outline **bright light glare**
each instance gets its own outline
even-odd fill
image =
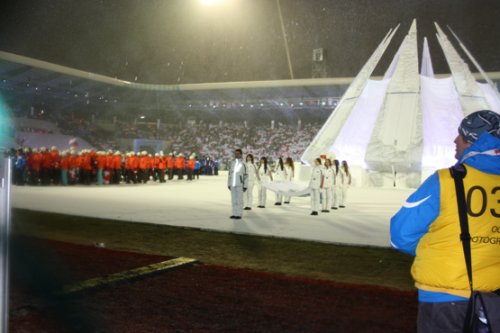
[[[11,120],[10,114],[10,110],[3,100],[0,95],[0,153],[10,147],[11,143],[14,143],[14,129],[13,124]]]
[[[207,5],[212,5],[220,3],[224,1],[225,0],[201,0],[202,4]]]

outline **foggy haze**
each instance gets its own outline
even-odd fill
[[[87,0],[83,1],[69,0],[3,0],[0,9],[0,50],[134,82],[173,84],[286,79],[290,78],[276,0],[227,0],[222,4],[210,6],[203,5],[200,0]],[[393,55],[407,32],[413,18],[417,18],[419,47],[424,36],[428,36],[436,73],[449,72],[442,53],[436,41],[433,21],[437,21],[442,27],[451,26],[486,71],[498,71],[500,67],[499,51],[500,29],[500,2],[491,0],[355,0],[280,0],[295,78],[310,78],[312,70],[312,49],[325,47],[327,54],[327,77],[354,77],[389,29],[401,22],[401,27],[386,54]],[[375,74],[382,74],[392,57],[386,55]]]

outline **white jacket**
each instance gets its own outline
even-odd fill
[[[265,183],[267,182],[271,182],[271,171],[268,165],[267,173],[266,171],[265,173],[264,167],[262,164],[258,169],[258,173],[260,180],[260,181]]]
[[[335,166],[333,166],[332,169],[334,173],[334,187],[336,187],[340,185],[340,167],[338,173],[337,172]]]
[[[258,181],[258,175],[257,166],[253,163],[249,162],[245,162],[246,166],[248,175],[248,182],[251,183],[257,181]]]
[[[309,187],[312,189],[320,189],[321,187],[323,174],[321,168],[322,167],[316,166],[312,169],[311,176]]]
[[[323,181],[323,187],[326,188],[332,188],[334,185],[335,177],[335,173],[334,169],[325,167],[322,171],[323,171],[324,180]]]
[[[344,169],[343,168],[339,168],[339,174],[338,183],[336,184],[343,186],[349,186],[349,185],[351,182],[351,175],[346,173]]]
[[[233,160],[230,165],[228,176],[228,187],[239,187],[248,188],[248,178],[247,169],[245,163],[240,160]]]

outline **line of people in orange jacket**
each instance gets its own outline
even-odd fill
[[[118,151],[111,151],[106,152],[91,150],[70,150],[59,152],[55,146],[48,150],[44,147],[38,149],[18,149],[13,157],[13,183],[17,185],[29,184],[34,185],[42,185],[57,184],[68,185],[81,183],[89,185],[95,183],[99,185],[108,184],[117,184],[121,182],[132,183],[146,183],[151,180],[162,183],[175,178],[182,180],[186,174],[188,181],[199,177],[199,163],[192,154],[187,161],[183,154],[176,155],[172,153],[165,155],[161,152],[153,155],[143,151],[139,153],[131,152],[124,154]]]

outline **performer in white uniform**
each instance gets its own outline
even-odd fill
[[[285,162],[285,169],[286,177],[286,181],[291,182],[293,182],[294,178],[294,166],[292,158],[288,157]],[[289,204],[290,202],[291,197],[289,196],[284,196],[284,204]]]
[[[322,194],[322,212],[329,212],[328,208],[332,206],[333,200],[333,192],[335,176],[335,172],[332,166],[332,163],[330,159],[325,160],[324,168],[322,169],[324,178],[323,183],[323,187],[321,192]]]
[[[248,177],[245,163],[242,160],[242,153],[241,149],[235,149],[235,159],[231,162],[228,175],[228,188],[231,192],[232,208],[232,214],[229,218],[236,219],[241,219],[243,211],[243,193],[247,190],[248,184]]]
[[[244,210],[251,210],[252,205],[253,201],[253,190],[255,182],[259,182],[259,176],[257,171],[257,167],[254,163],[254,158],[252,154],[248,154],[246,157],[246,166],[248,177],[248,187],[246,192],[244,192],[244,206],[245,206]]]
[[[340,170],[339,161],[335,159],[333,168],[334,174],[333,196],[333,199],[331,209],[337,210],[338,208],[341,194],[340,185]]]
[[[345,208],[346,206],[346,202],[347,192],[349,187],[351,183],[351,176],[347,162],[347,161],[343,160],[340,169],[340,189],[341,195],[339,208]]]
[[[272,176],[271,169],[268,167],[267,162],[267,158],[265,157],[261,157],[260,162],[259,169],[258,167],[259,185],[258,200],[259,202],[258,207],[261,208],[265,208],[266,201],[267,197],[267,188],[263,185],[272,181]]]
[[[277,162],[275,167],[274,176],[273,178],[275,183],[280,183],[286,180],[287,175],[286,174],[282,157],[280,157]],[[275,205],[282,205],[283,194],[276,192],[276,196]]]
[[[311,177],[309,185],[311,192],[311,208],[312,212],[311,215],[317,215],[320,208],[320,190],[323,185],[323,177],[321,164],[321,160],[322,159],[318,158],[314,161],[315,165],[313,168],[311,173]]]

